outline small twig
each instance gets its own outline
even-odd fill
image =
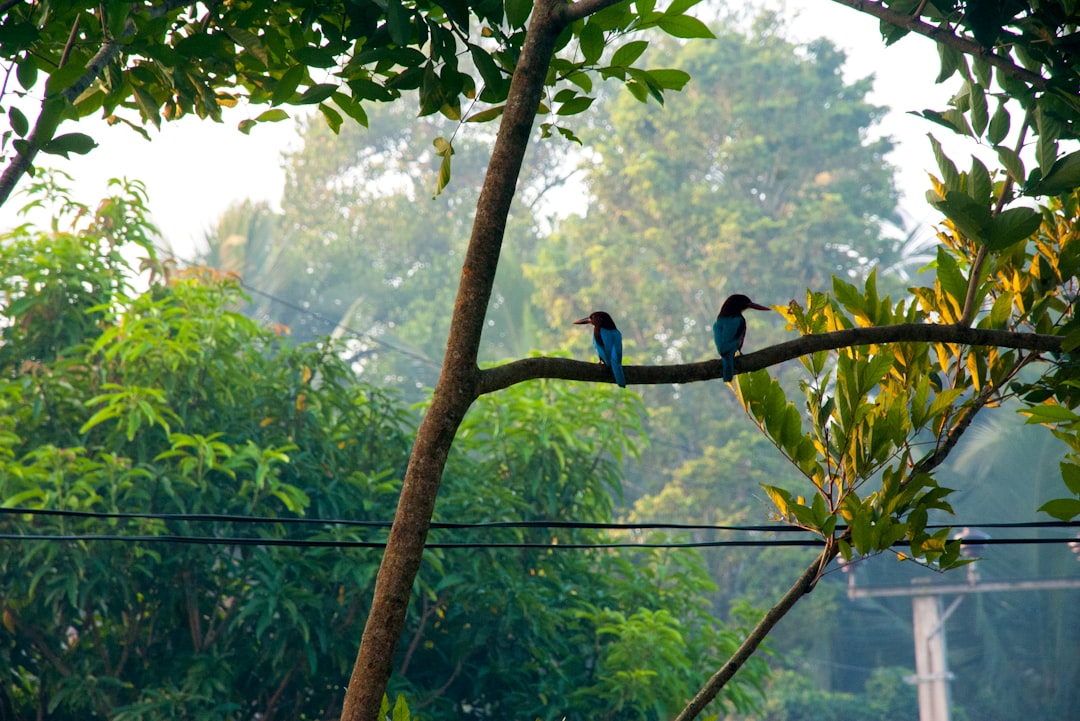
[[[972,265],[963,310],[957,325],[968,326],[973,322],[975,313],[975,299],[981,280],[982,268],[988,252],[985,243],[979,247]],[[1013,186],[1013,177],[1007,173],[995,205],[993,216],[1000,215]],[[1019,153],[1023,146],[1030,123],[1030,110],[1026,115],[1016,143],[1015,152]]]
[[[837,543],[826,547],[813,562],[809,565],[778,603],[770,609],[723,666],[717,671],[679,714],[674,721],[691,721],[712,701],[742,666],[748,661],[778,622],[792,609],[799,600],[811,592],[821,572],[837,553]]]
[[[79,25],[79,16],[76,16],[67,41],[61,55],[58,65],[61,68],[65,66],[69,58],[77,36]]]
[[[833,1],[891,24],[927,37],[940,44],[950,47],[963,53],[985,59],[988,63],[1009,75],[1025,82],[1041,90],[1046,88],[1047,80],[1041,76],[1015,64],[1010,58],[989,51],[976,41],[959,36],[924,22],[917,16],[912,16],[892,10],[879,3],[868,0],[833,0]]]

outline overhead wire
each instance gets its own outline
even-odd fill
[[[0,533],[0,540],[72,542],[101,541],[136,543],[170,543],[218,545],[359,548],[383,548],[386,542],[314,538],[292,538],[174,534],[50,534]],[[508,529],[640,531],[704,531],[765,534],[812,533],[808,530],[782,524],[746,525],[721,525],[666,523],[633,523],[538,520],[534,521],[432,522],[431,530],[475,530]],[[392,527],[392,522],[342,519],[295,518],[215,514],[94,512],[62,509],[22,508],[0,508],[0,515],[15,516],[38,515],[103,520],[147,520],[275,525],[307,525],[361,527],[384,530]],[[634,548],[801,547],[819,547],[825,542],[817,537],[796,539],[763,538],[718,540],[670,541],[536,542],[510,541],[430,542],[425,545],[432,549],[481,548],[552,549],[567,550]],[[1077,543],[1077,536],[1046,538],[960,538],[961,545],[1035,545]],[[1032,529],[1080,529],[1080,522],[1049,521],[975,524],[962,524],[963,528]],[[928,530],[962,527],[960,523],[927,525]]]
[[[340,329],[354,340],[371,343],[434,367],[440,367],[439,363],[424,355],[396,345],[367,332],[358,330],[330,317],[259,288],[237,275],[237,282],[247,291],[302,314],[328,326],[331,330]],[[164,256],[190,267],[199,267],[199,263],[193,260],[179,255],[169,249],[157,247],[157,251]]]

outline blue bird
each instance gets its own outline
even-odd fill
[[[610,367],[613,373],[616,383],[625,389],[626,383],[625,375],[622,364],[622,336],[610,315],[603,311],[595,311],[585,318],[575,321],[574,324],[590,324],[594,327],[593,342],[601,363]]]
[[[713,326],[714,341],[722,362],[723,381],[727,382],[731,381],[734,375],[734,361],[735,353],[741,350],[745,337],[747,324],[741,313],[747,309],[752,309],[768,311],[769,307],[755,303],[746,295],[736,294],[730,296],[725,300]]]

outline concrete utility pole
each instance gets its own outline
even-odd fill
[[[1080,579],[1055,579],[1002,582],[981,582],[974,563],[968,566],[967,583],[946,584],[930,583],[925,579],[908,586],[869,588],[856,587],[854,574],[848,575],[848,595],[850,599],[896,596],[912,597],[916,674],[911,679],[918,687],[920,721],[950,721],[950,697],[948,684],[952,676],[947,667],[945,622],[967,594],[978,593],[1035,590],[1059,590],[1080,588]],[[957,595],[951,604],[943,610],[943,595]]]

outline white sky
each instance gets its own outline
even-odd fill
[[[72,156],[70,162],[56,156],[39,156],[40,163],[66,170],[75,180],[75,199],[90,204],[104,196],[109,178],[124,177],[143,181],[147,187],[154,221],[178,255],[190,256],[219,216],[231,203],[247,198],[279,204],[284,182],[281,157],[284,150],[299,144],[292,121],[259,125],[247,136],[235,129],[249,110],[233,110],[222,125],[193,118],[163,125],[160,132],[150,129],[150,143],[126,127],[107,127],[102,121],[86,120],[63,126],[61,132],[84,131],[96,139],[100,146],[86,156]],[[824,35],[849,54],[845,71],[850,79],[875,75],[875,90],[869,101],[893,109],[879,130],[899,142],[890,160],[899,168],[898,183],[904,195],[902,208],[917,221],[930,221],[935,217],[923,200],[927,172],[937,172],[926,134],[932,132],[944,142],[949,131],[906,112],[928,108],[945,109],[946,100],[957,85],[955,78],[938,87],[934,83],[938,68],[936,50],[928,39],[910,35],[888,49],[883,46],[875,19],[827,0],[787,0],[788,11],[795,14],[790,26],[796,40],[806,41]],[[22,220],[15,213],[23,202],[15,195],[0,210],[0,228],[9,228]],[[961,168],[967,164],[962,150],[952,155]],[[251,109],[253,116],[263,109]]]

